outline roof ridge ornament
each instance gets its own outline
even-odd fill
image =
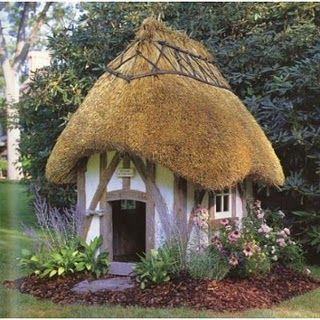
[[[146,77],[163,75],[168,74],[183,76],[191,78],[209,85],[228,90],[231,90],[229,86],[224,82],[221,81],[215,74],[217,69],[212,60],[193,53],[162,40],[158,40],[149,42],[160,52],[155,62],[143,55],[140,49],[136,49],[134,54],[127,58],[123,59],[127,49],[121,53],[119,62],[113,69],[110,65],[106,66],[106,71],[111,74],[128,82]],[[124,73],[119,70],[121,67],[133,59],[137,58],[138,56],[145,60],[151,66],[150,70],[138,73]],[[170,64],[171,68],[167,69],[161,68],[159,65],[162,59],[164,59]],[[169,50],[174,59],[172,61],[164,52]]]

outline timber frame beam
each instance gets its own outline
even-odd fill
[[[100,157],[100,174],[99,183],[88,209],[88,211],[95,211],[100,201],[101,202],[107,202],[105,201],[101,201],[106,195],[106,187],[109,182],[119,163],[121,158],[119,153],[116,153],[110,163],[108,167],[106,164],[106,160],[102,154]],[[88,216],[84,218],[84,221],[81,234],[82,238],[86,239],[87,234],[90,227],[93,216]],[[103,204],[100,209],[105,209]]]
[[[147,187],[148,193],[154,201],[155,208],[157,209],[162,226],[164,231],[166,235],[170,234],[170,222],[169,210],[165,201],[159,189],[155,183],[154,179],[151,179],[150,168],[150,163],[146,165],[144,163],[140,158],[134,155],[131,155],[131,158],[137,170],[145,183]]]

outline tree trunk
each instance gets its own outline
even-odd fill
[[[9,122],[7,132],[7,142],[8,164],[8,180],[17,180],[21,179],[22,175],[19,170],[20,166],[18,160],[19,159],[18,144],[20,137],[20,132],[18,128],[13,127],[11,123],[12,121],[16,122],[18,117],[17,111],[15,107],[15,103],[19,102],[19,90],[20,86],[19,79],[19,74],[9,65],[9,61],[6,61],[3,65],[3,71],[5,79],[6,87],[7,116]]]

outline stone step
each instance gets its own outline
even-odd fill
[[[120,275],[124,276],[133,275],[133,271],[134,263],[124,262],[118,262],[114,261],[113,263],[112,261],[110,268],[109,273],[115,275]]]
[[[114,291],[121,291],[134,287],[134,283],[131,279],[130,277],[116,277],[114,278],[106,279],[89,281],[85,280],[75,285],[71,290],[72,291],[78,294],[86,294],[91,292],[95,292],[107,290]]]

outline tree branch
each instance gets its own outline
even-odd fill
[[[6,42],[5,39],[3,32],[3,29],[2,24],[0,19],[0,63],[3,64],[3,62],[7,59],[8,55]]]
[[[18,30],[17,34],[16,45],[15,56],[17,56],[21,51],[23,46],[25,42],[26,27],[27,19],[28,12],[30,8],[30,3],[26,2],[23,5],[23,9],[21,13],[20,21]]]
[[[39,34],[41,27],[42,26],[47,13],[50,7],[53,3],[48,1],[45,5],[43,9],[38,15],[35,22],[30,35],[28,39],[25,42],[19,53],[15,56],[13,66],[15,69],[19,69],[25,60],[29,51],[31,46],[35,43]]]

